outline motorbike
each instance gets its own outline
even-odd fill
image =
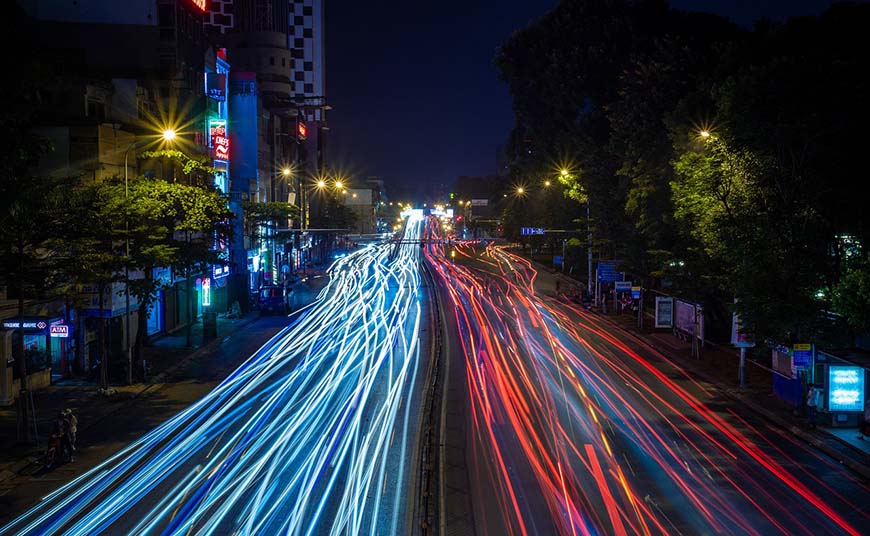
[[[64,441],[63,437],[63,433],[55,431],[50,434],[47,449],[44,458],[44,465],[45,469],[51,469],[59,457],[60,457],[67,462],[72,460],[72,453],[67,442]]]

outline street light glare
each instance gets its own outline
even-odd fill
[[[171,141],[175,139],[176,137],[176,131],[173,129],[167,129],[163,131],[162,135],[163,139],[167,141]]]
[[[546,180],[544,184],[547,188],[548,187],[551,185],[551,181],[547,180]]]
[[[319,180],[316,185],[317,185],[317,187],[322,189],[323,188],[326,186],[326,182],[323,180]]]
[[[702,130],[700,133],[700,136],[706,138],[710,137],[710,132],[706,130]]]
[[[342,189],[343,187],[343,183],[340,181],[336,181],[335,185],[337,189]]]
[[[523,194],[524,192],[524,188],[522,187],[518,187],[516,191],[517,191],[518,194]]]
[[[567,176],[569,174],[568,170],[563,168],[560,172],[563,177]]]
[[[289,168],[285,168],[282,170],[282,174],[286,176],[288,176],[291,174],[291,170]]]

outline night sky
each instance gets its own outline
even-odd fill
[[[374,174],[385,179],[390,197],[396,199],[414,191],[435,190],[440,183],[449,189],[458,175],[482,175],[496,173],[496,149],[503,144],[513,124],[510,97],[506,85],[498,79],[493,62],[497,46],[513,33],[558,4],[558,0],[442,0],[438,2],[410,2],[406,0],[383,0],[375,2],[351,2],[327,1],[326,42],[327,95],[334,110],[330,113],[329,164],[360,179]],[[789,15],[816,15],[833,2],[826,0],[673,0],[673,7],[722,14],[747,27],[758,17],[780,20]]]

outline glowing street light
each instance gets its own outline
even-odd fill
[[[167,129],[162,132],[162,138],[167,141],[172,141],[176,138],[176,134],[177,135],[175,130],[170,128],[171,129]]]
[[[549,187],[551,185],[551,181],[550,180],[546,180],[544,183],[545,188],[546,187]]]
[[[561,176],[565,177],[569,175],[569,171],[568,170],[563,168],[560,172]]]
[[[516,189],[516,193],[519,195],[523,195],[525,192],[524,188],[522,187],[517,187]]]
[[[286,167],[282,169],[282,173],[285,177],[290,176],[292,172],[290,168],[288,167]]]
[[[342,189],[343,187],[343,183],[340,181],[336,181],[335,186],[338,189]]]
[[[711,133],[707,130],[703,130],[699,133],[701,137],[705,138],[709,138],[711,135]]]
[[[316,186],[320,189],[322,189],[326,187],[326,182],[323,180],[319,180],[318,182],[317,180]]]

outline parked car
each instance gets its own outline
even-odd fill
[[[287,314],[289,301],[288,291],[284,287],[278,286],[264,286],[259,290],[258,297],[258,305],[261,313],[266,314],[276,313],[279,314]]]

